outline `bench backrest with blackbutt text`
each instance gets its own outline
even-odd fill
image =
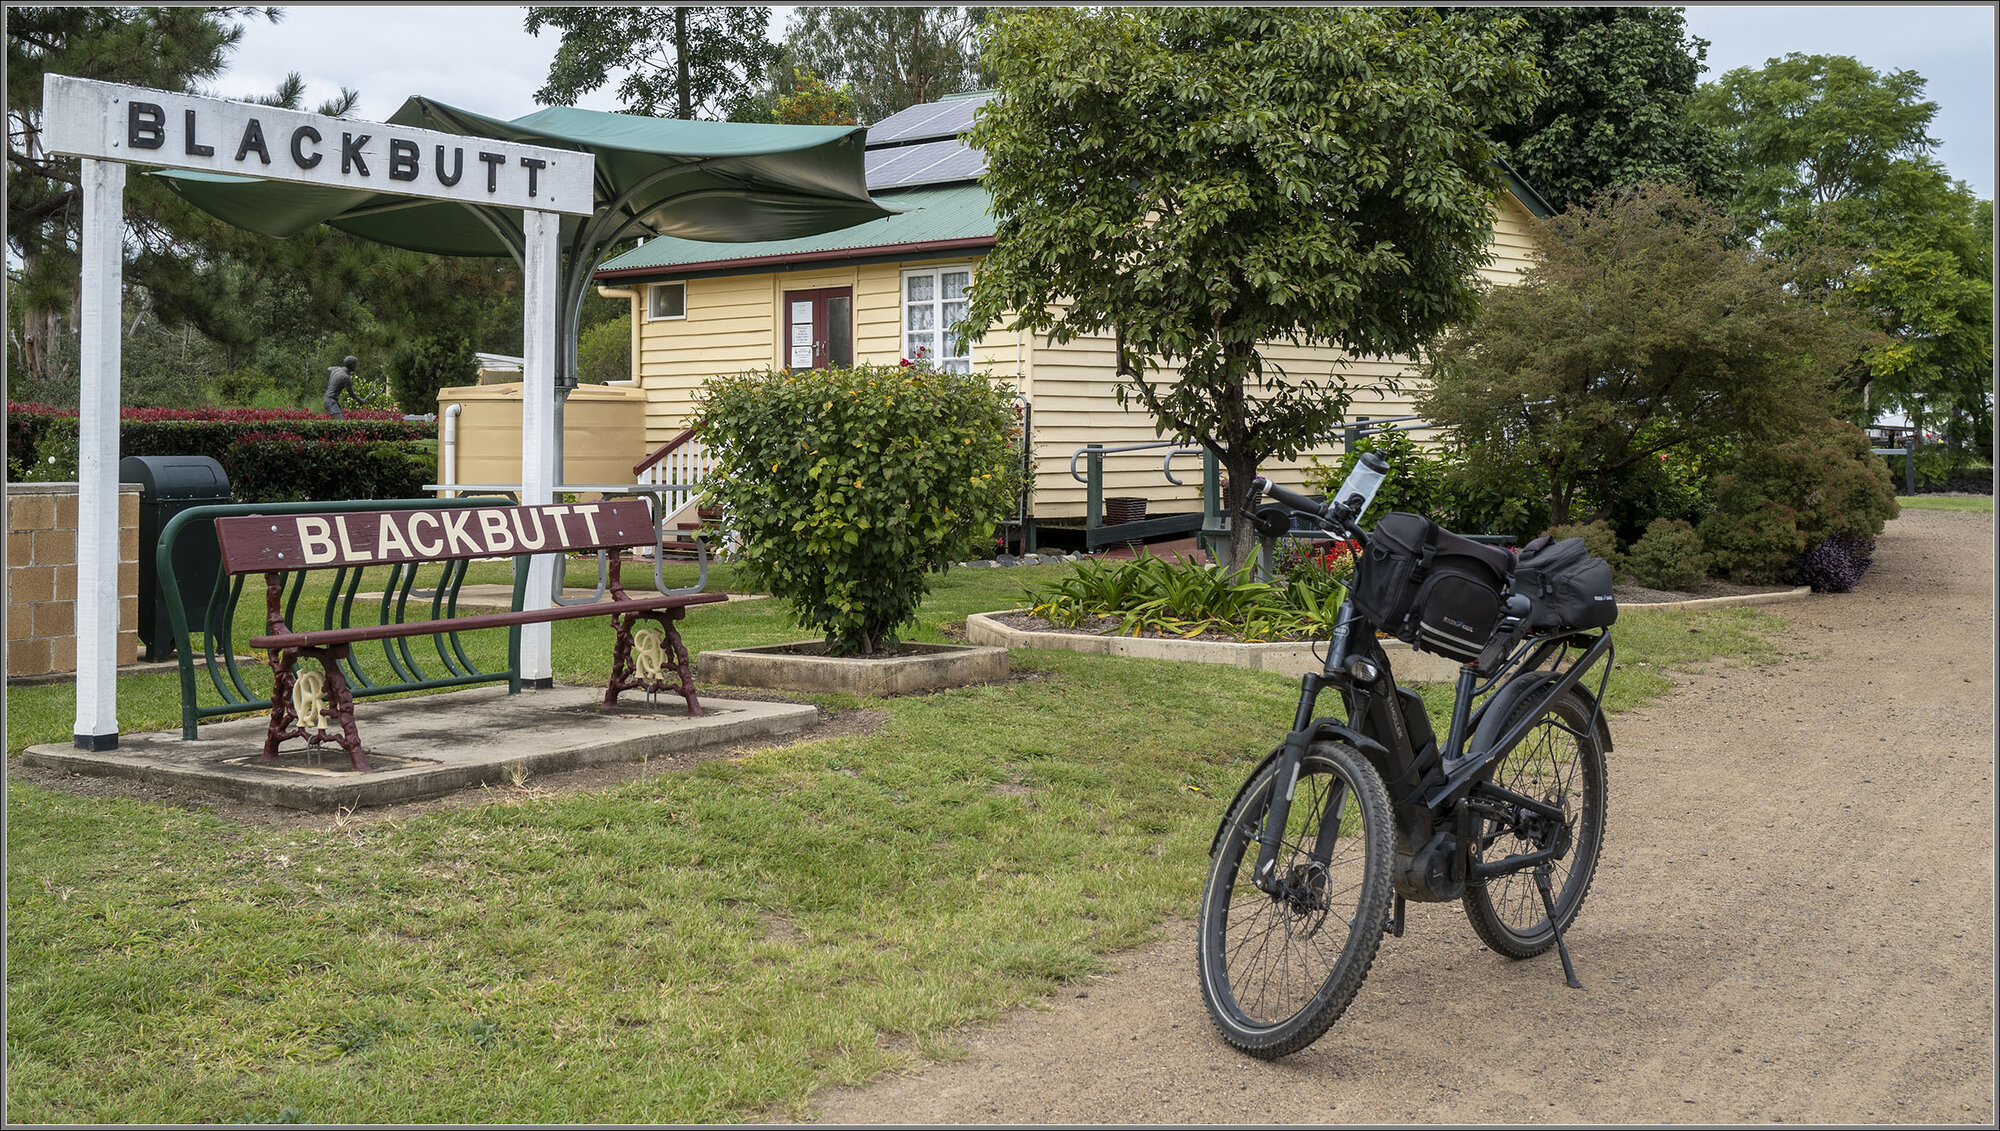
[[[653,545],[656,535],[649,505],[643,500],[629,499],[572,504],[420,510],[238,516],[215,519],[215,530],[226,574],[448,561],[539,553],[589,551]]]

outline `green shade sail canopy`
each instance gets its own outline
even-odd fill
[[[592,273],[613,246],[640,235],[714,242],[770,241],[815,235],[894,214],[868,196],[864,168],[865,128],[788,126],[661,119],[567,107],[548,107],[508,122],[419,97],[412,97],[388,120],[389,124],[589,152],[595,157],[594,214],[561,217],[561,242],[566,254],[557,340],[564,342],[563,382],[574,385],[574,322]],[[369,240],[412,250],[449,255],[523,257],[522,213],[517,209],[183,170],[160,170],[155,173],[192,204],[236,226],[282,239],[323,223]],[[481,172],[468,153],[466,176]]]

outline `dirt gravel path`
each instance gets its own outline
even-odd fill
[[[1671,696],[1615,720],[1606,851],[1588,904],[1569,937],[1586,991],[1565,989],[1555,954],[1515,964],[1482,949],[1455,904],[1415,906],[1408,935],[1388,940],[1352,1008],[1315,1046],[1271,1064],[1232,1052],[1211,1029],[1195,985],[1191,923],[1172,923],[1160,945],[1117,957],[1118,971],[962,1037],[968,1057],[870,1087],[821,1095],[817,1120],[853,1124],[1324,1123],[1994,1123],[1993,521],[1990,515],[1907,510],[1880,538],[1876,565],[1858,592],[1785,605],[1784,660],[1684,675]]]

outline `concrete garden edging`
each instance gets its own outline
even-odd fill
[[[1811,596],[1812,592],[1809,586],[1801,586],[1792,589],[1772,592],[1740,594],[1720,597],[1691,599],[1682,601],[1626,604],[1621,607],[1628,609],[1657,608],[1696,609],[1761,604],[1782,603],[1804,599]]]
[[[696,660],[699,682],[807,693],[843,693],[863,697],[909,694],[1006,680],[1012,672],[1006,647],[941,644],[904,644],[913,654],[879,657],[829,657],[788,651],[802,645],[794,643],[734,649],[715,649],[702,652]]]
[[[1309,642],[1294,642],[1257,644],[1020,630],[1000,622],[997,617],[1028,610],[1005,610],[967,616],[966,629],[968,641],[1005,647],[1039,648],[1204,663],[1275,672],[1290,677],[1319,672],[1323,666]],[[1450,682],[1457,677],[1458,663],[1420,652],[1397,640],[1380,640],[1399,679],[1414,682]]]
[[[1321,671],[1323,666],[1308,642],[1257,644],[1022,630],[1011,627],[996,618],[1029,612],[1025,608],[969,615],[965,624],[968,641],[1006,648],[1040,648],[1205,663],[1276,672],[1291,678]],[[1450,683],[1458,677],[1459,663],[1416,650],[1396,639],[1379,639],[1400,681]],[[1812,595],[1809,586],[1790,590],[1625,606],[1629,608],[1711,608],[1796,601]]]

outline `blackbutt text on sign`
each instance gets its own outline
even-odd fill
[[[448,187],[458,185],[466,170],[466,149],[460,146],[435,145],[429,163],[417,141],[389,136],[383,149],[369,150],[374,134],[342,131],[337,146],[342,175],[373,176],[368,161],[372,155],[391,181],[416,182],[427,167],[438,184]],[[127,103],[127,145],[134,150],[160,150],[167,147],[170,133],[167,110],[158,104],[135,100]],[[328,138],[315,125],[302,125],[291,129],[278,150],[300,171],[316,169],[327,158]],[[242,163],[254,155],[262,166],[273,165],[272,145],[258,117],[248,118],[234,144],[233,160]],[[203,125],[197,109],[184,109],[180,133],[183,155],[198,157],[214,156],[216,146],[202,139]],[[501,171],[507,162],[506,154],[477,150],[474,159],[485,165],[486,191],[499,192]],[[539,196],[539,175],[548,163],[538,158],[520,155],[517,167],[525,173],[527,196]]]
[[[480,506],[273,516],[232,516],[215,519],[215,529],[226,565],[234,572],[249,569],[282,570],[448,560],[573,551],[638,544],[656,538],[649,503],[623,498],[592,503],[527,506]]]

